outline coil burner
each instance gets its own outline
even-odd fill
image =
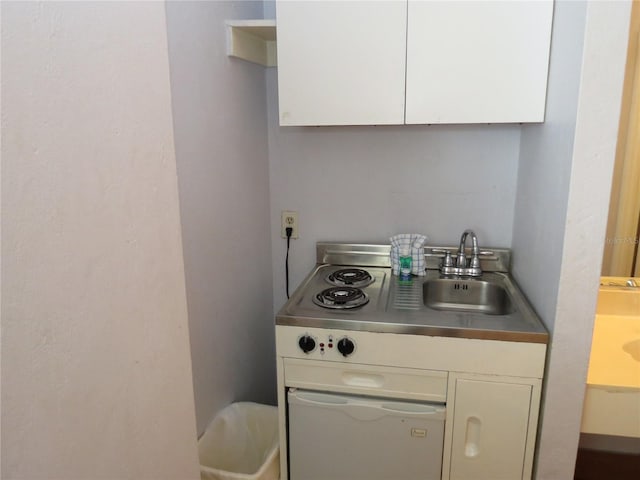
[[[335,309],[348,309],[360,307],[368,303],[369,299],[368,295],[359,288],[344,286],[339,287],[334,287],[326,289],[319,293],[313,296],[313,302],[318,305],[326,308]]]
[[[337,286],[346,286],[360,288],[370,285],[375,280],[369,272],[365,270],[356,268],[338,269],[326,277],[327,282]]]

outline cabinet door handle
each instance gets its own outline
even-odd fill
[[[474,416],[467,417],[465,437],[464,451],[465,457],[473,458],[479,455],[480,451],[480,445],[479,445],[481,430],[481,422],[479,418]]]

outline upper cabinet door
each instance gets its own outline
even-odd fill
[[[404,124],[406,40],[406,25],[407,5],[405,1],[306,1],[278,1],[276,6],[279,109],[280,125],[343,125]]]
[[[544,117],[553,7],[553,1],[521,1],[517,0],[497,1],[431,1],[409,0],[408,8],[406,103],[406,124],[466,123],[542,122]]]

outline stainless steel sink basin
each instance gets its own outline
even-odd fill
[[[506,315],[516,311],[510,296],[504,287],[497,283],[479,279],[438,278],[429,280],[423,283],[423,302],[425,306],[438,310],[482,313],[490,315]]]

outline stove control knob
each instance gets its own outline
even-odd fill
[[[339,352],[345,357],[346,357],[352,354],[355,348],[354,342],[350,338],[344,337],[338,341],[337,346]]]
[[[309,353],[313,351],[316,347],[316,343],[314,339],[310,335],[304,334],[306,335],[301,336],[298,342],[298,344],[301,350],[305,353]]]

